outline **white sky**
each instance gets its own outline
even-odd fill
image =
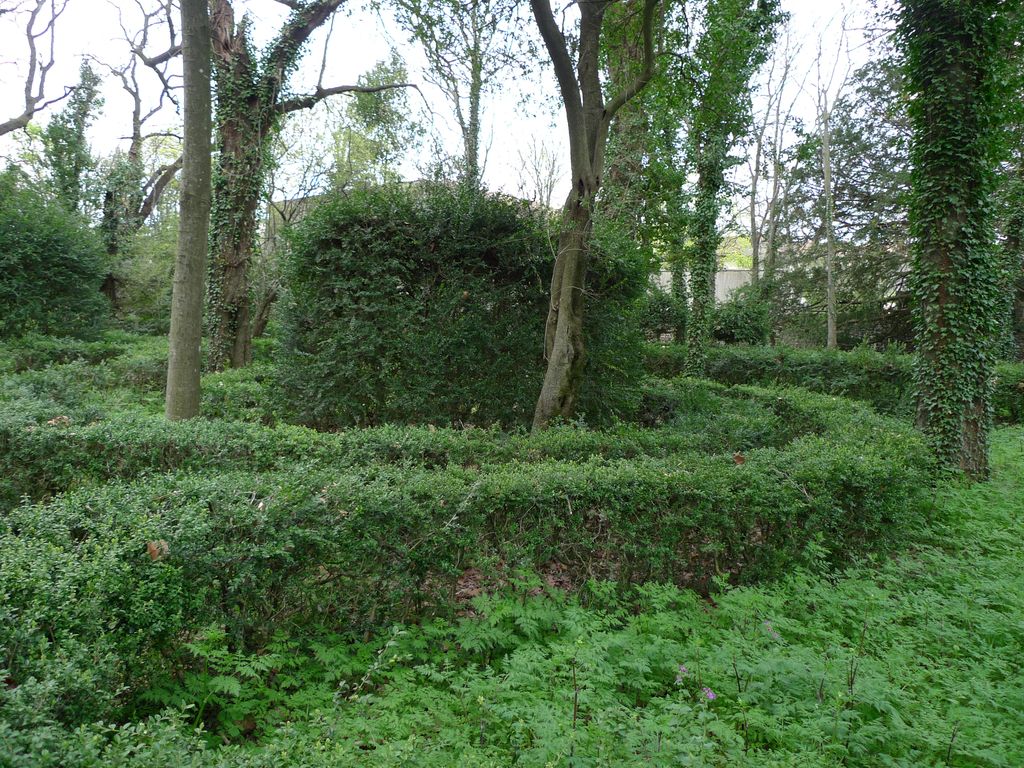
[[[485,105],[482,144],[487,151],[485,182],[490,188],[515,193],[519,186],[521,163],[517,154],[534,137],[552,147],[565,148],[562,113],[553,111],[554,80],[546,69],[531,82],[508,82],[501,92],[489,98]],[[455,122],[442,95],[423,80],[423,54],[392,24],[383,25],[375,14],[352,3],[350,11],[339,13],[331,40],[324,84],[353,83],[378,60],[387,59],[393,43],[406,60],[411,80],[420,84],[433,112],[425,118],[433,122],[451,152],[458,152],[459,142]],[[71,0],[57,28],[57,61],[46,85],[49,98],[76,82],[81,56],[90,55],[112,65],[127,59],[128,53],[118,25],[119,9],[128,24],[138,13],[135,0]],[[841,16],[850,14],[852,27],[864,26],[871,0],[783,0],[783,6],[790,14],[795,39],[803,42],[798,71],[810,69],[821,36],[826,51],[835,49],[839,42]],[[0,121],[21,113],[26,50],[20,18],[10,13],[0,17]],[[106,154],[122,143],[129,129],[130,102],[115,80],[107,79],[103,91],[106,106],[89,133],[94,153]],[[238,17],[245,8],[253,14],[258,42],[262,42],[278,28],[288,9],[272,0],[235,0]],[[314,36],[303,66],[292,84],[300,92],[315,85],[325,31],[321,30]],[[813,118],[813,98],[810,93],[804,95],[799,111],[808,121]],[[11,155],[15,146],[10,134],[0,140],[0,159]],[[175,126],[177,117],[171,108],[160,118],[166,127]],[[863,48],[853,51],[854,63],[861,63],[868,55]],[[555,201],[565,196],[567,181],[556,188]],[[409,103],[419,107],[423,101],[412,92]],[[155,95],[157,86],[155,79],[149,81]],[[142,79],[151,76],[140,68]],[[37,121],[46,122],[45,112]]]

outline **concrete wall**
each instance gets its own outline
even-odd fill
[[[715,300],[720,303],[726,301],[735,290],[751,282],[751,270],[743,269],[724,269],[718,271],[715,276]],[[663,290],[670,290],[672,282],[671,273],[666,270],[659,273],[656,277],[656,282]]]

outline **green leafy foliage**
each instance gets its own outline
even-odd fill
[[[658,287],[652,287],[641,300],[638,309],[640,325],[647,339],[651,341],[658,341],[667,336],[679,338],[684,337],[688,310],[685,302],[671,292]]]
[[[99,95],[100,77],[94,73],[88,61],[83,60],[80,66],[79,83],[72,91],[65,106],[51,118],[42,135],[44,154],[54,195],[67,211],[74,213],[82,212],[85,195],[84,189],[87,173],[95,166],[86,137],[86,132],[103,102]]]
[[[765,59],[777,25],[782,19],[777,0],[760,0],[753,6],[746,0],[710,0],[703,9],[703,30],[687,73],[692,83],[690,123],[687,134],[687,154],[697,175],[692,213],[688,225],[689,240],[684,257],[688,271],[691,297],[689,321],[685,332],[690,360],[685,371],[692,376],[702,376],[713,326],[715,273],[717,268],[717,253],[721,238],[718,221],[723,205],[726,170],[737,162],[730,153],[745,131],[750,119],[750,79]]]
[[[551,267],[550,243],[545,224],[520,203],[460,187],[432,186],[414,189],[380,188],[327,200],[297,227],[287,260],[280,376],[285,395],[300,421],[323,428],[387,422],[421,422],[516,425],[528,421],[543,373],[543,319]],[[630,312],[643,289],[647,268],[632,246],[609,233],[599,237],[589,267],[588,293],[599,298],[588,313],[588,373],[579,411],[594,423],[635,409],[638,380],[641,375],[640,334]]]
[[[0,173],[0,305],[4,306],[0,320],[0,338],[16,336],[29,332],[87,336],[96,332],[108,306],[99,289],[104,273],[99,242],[83,221],[59,204],[44,197],[15,169]]]
[[[727,301],[715,306],[712,314],[713,322],[711,336],[714,340],[725,343],[764,344],[768,342],[771,332],[770,304],[759,294],[757,287],[744,287],[734,292]]]

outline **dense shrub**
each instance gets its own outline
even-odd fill
[[[863,347],[848,352],[771,347],[728,346],[709,349],[707,375],[711,379],[726,384],[757,384],[765,386],[799,386],[818,392],[866,401],[881,413],[912,417],[914,410],[912,377],[913,357],[893,351],[879,352]],[[996,366],[993,400],[996,422],[1013,424],[1024,423],[1024,364],[1003,363]],[[656,376],[668,377],[677,375],[684,369],[686,350],[680,345],[651,345],[646,348],[647,368]]]
[[[712,336],[715,340],[726,343],[763,344],[768,342],[771,330],[770,305],[761,296],[755,286],[745,286],[736,290],[728,300],[716,305],[713,315]]]
[[[89,364],[95,364],[124,354],[129,344],[126,337],[116,333],[108,332],[101,339],[90,341],[78,339],[47,336],[39,334],[26,334],[18,338],[6,339],[0,343],[0,373],[18,372],[47,367],[51,365],[79,361]]]
[[[29,332],[84,336],[95,333],[108,308],[107,302],[99,291],[105,273],[102,262],[102,250],[99,240],[83,221],[56,202],[48,200],[26,183],[16,170],[0,173],[0,307],[0,338],[15,336]]]
[[[639,303],[639,315],[641,328],[648,340],[658,341],[665,337],[684,338],[688,311],[685,301],[659,286],[651,286]]]
[[[305,219],[294,234],[286,265],[287,295],[282,305],[284,338],[279,370],[286,401],[294,404],[299,421],[323,428],[387,422],[426,422],[512,425],[529,421],[543,374],[543,323],[547,308],[552,254],[546,224],[519,202],[439,186],[413,190],[378,188],[328,200]],[[645,284],[646,269],[635,247],[609,235],[598,236],[590,266],[587,307],[588,367],[579,411],[594,422],[632,409],[641,369],[640,335],[631,311]]]

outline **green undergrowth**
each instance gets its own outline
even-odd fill
[[[868,348],[860,348],[850,351],[811,350],[783,347],[729,345],[709,348],[706,372],[709,379],[726,384],[754,384],[762,386],[799,386],[813,391],[865,401],[879,412],[909,418],[914,415],[913,356],[892,351],[878,352]],[[993,387],[993,412],[997,422],[1007,424],[1024,424],[1024,363],[1001,363],[996,366]],[[684,346],[669,344],[648,344],[646,348],[646,365],[653,375],[667,377],[678,375],[684,370],[686,351]]]
[[[354,643],[338,634],[279,631],[257,651],[240,652],[222,623],[191,634],[181,652],[194,662],[183,674],[147,679],[145,700],[167,707],[162,714],[120,726],[88,724],[72,730],[35,720],[31,685],[1,688],[0,764],[26,766],[357,766],[822,766],[935,766],[1013,768],[1024,763],[1024,591],[1019,532],[1024,521],[1024,429],[997,431],[993,441],[994,478],[984,485],[946,487],[937,494],[941,514],[922,531],[914,550],[895,558],[869,558],[835,574],[794,567],[773,585],[730,588],[720,582],[711,600],[656,582],[629,588],[593,580],[571,596],[532,581],[471,599],[459,618],[393,626],[365,642]]]

